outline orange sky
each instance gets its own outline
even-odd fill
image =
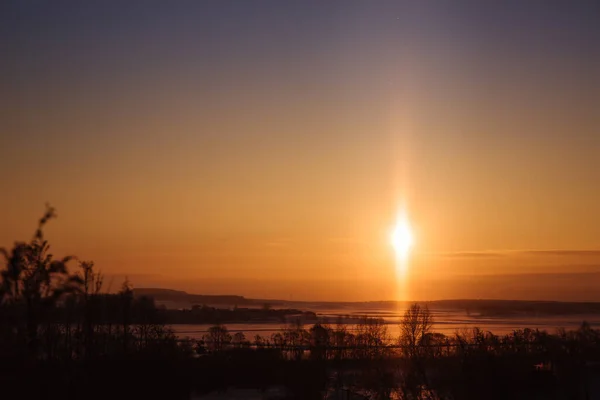
[[[316,2],[305,8],[281,4],[263,9],[246,5],[196,6],[191,9],[100,5],[90,7],[15,6],[0,19],[10,61],[2,66],[0,164],[5,193],[0,198],[0,246],[30,236],[47,200],[58,209],[59,218],[47,228],[56,255],[71,254],[94,261],[107,275],[119,280],[127,274],[136,286],[160,286],[200,293],[226,293],[267,298],[335,300],[367,300],[489,297],[600,300],[592,286],[600,283],[600,253],[581,251],[600,250],[600,177],[597,166],[600,155],[600,78],[600,52],[597,45],[600,29],[583,4],[566,11],[550,7],[535,11],[524,7],[489,8],[408,6],[385,4],[343,6]],[[416,235],[406,283],[400,291],[390,235],[397,214],[404,205]]]

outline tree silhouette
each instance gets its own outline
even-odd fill
[[[431,314],[427,306],[421,307],[418,303],[414,303],[406,310],[400,324],[400,344],[404,347],[405,355],[411,358],[416,358],[421,355],[419,351],[422,346],[426,343],[431,332],[433,321]]]
[[[243,332],[236,332],[233,336],[232,341],[233,345],[237,348],[240,348],[247,345],[248,341],[247,343],[245,335]]]
[[[34,358],[37,353],[37,347],[39,326],[44,320],[46,315],[65,294],[77,292],[81,290],[82,279],[77,275],[68,275],[67,265],[74,257],[68,256],[56,261],[49,252],[50,248],[48,242],[44,239],[43,228],[49,220],[56,217],[55,209],[47,204],[47,209],[39,222],[38,227],[31,241],[27,243],[18,241],[10,252],[5,249],[0,249],[0,253],[4,256],[7,268],[0,273],[1,279],[0,304],[7,304],[24,308],[25,326],[29,355]]]
[[[402,390],[408,396],[419,398],[423,398],[423,388],[427,386],[428,382],[427,376],[424,364],[430,344],[431,331],[433,323],[433,319],[427,306],[422,307],[417,303],[413,303],[405,312],[400,324],[400,336],[399,340],[403,354],[408,363],[406,369],[403,374]]]
[[[207,336],[205,334],[204,340],[210,350],[218,352],[224,350],[231,342],[232,338],[229,332],[225,326],[221,325],[217,325],[209,328]]]

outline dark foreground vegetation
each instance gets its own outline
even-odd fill
[[[298,309],[242,308],[235,307],[232,309],[210,307],[205,305],[197,305],[189,309],[160,309],[159,314],[163,321],[168,324],[203,324],[246,323],[283,322],[299,319],[306,322],[317,322],[317,317],[314,312],[297,310]]]
[[[135,297],[127,281],[116,295],[103,293],[102,275],[95,270],[93,263],[70,258],[54,259],[41,229],[55,214],[50,208],[40,221],[38,229],[30,242],[16,243],[10,251],[3,251],[6,263],[1,273],[0,292],[0,381],[2,398],[126,399],[188,399],[192,393],[200,394],[232,387],[264,389],[272,384],[288,387],[289,398],[304,399],[337,398],[342,388],[375,399],[591,399],[594,394],[594,383],[600,379],[595,367],[600,361],[600,333],[584,323],[577,331],[559,331],[555,334],[526,328],[501,337],[476,329],[447,336],[432,331],[432,318],[427,308],[415,304],[404,314],[400,337],[390,337],[382,320],[365,318],[353,326],[316,324],[306,329],[299,323],[269,337],[246,338],[243,333],[230,334],[225,326],[220,324],[211,328],[201,341],[178,339],[168,328],[161,312],[148,297]]]

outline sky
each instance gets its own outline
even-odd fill
[[[165,287],[199,293],[302,300],[364,300],[479,298],[600,300],[600,141],[600,4],[596,1],[182,1],[28,1],[3,1],[0,6],[0,170],[4,190],[0,200],[0,247],[30,238],[47,201],[57,209],[58,218],[45,231],[56,256],[71,254],[94,262],[117,288],[126,275],[135,287]],[[400,211],[409,219],[415,241],[402,273],[389,238]]]

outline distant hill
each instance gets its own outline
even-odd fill
[[[350,313],[357,313],[373,309],[385,309],[396,310],[408,306],[408,302],[385,301],[363,302],[321,302],[251,299],[238,295],[213,295],[191,294],[184,291],[160,288],[138,288],[133,290],[135,297],[146,296],[154,298],[156,302],[164,304],[169,308],[191,308],[192,305],[254,307],[261,307],[266,304],[272,307],[289,308],[296,308],[315,311],[324,310],[346,310]],[[449,300],[442,300],[419,302],[424,305],[428,305],[430,309],[447,310],[461,310],[473,316],[484,316],[493,317],[523,315],[558,315],[591,314],[600,315],[600,302],[567,302],[545,301],[502,300],[484,299],[453,299]]]
[[[135,296],[151,296],[156,298],[158,296],[162,296],[166,297],[173,296],[177,297],[178,296],[187,296],[188,294],[187,292],[169,289],[159,288],[137,288],[133,290]]]
[[[464,310],[469,314],[473,314],[488,317],[500,317],[525,315],[529,316],[554,315],[568,315],[587,314],[600,315],[600,302],[570,302],[548,301],[499,300],[480,300],[466,299],[464,300],[442,300],[431,302],[432,306],[438,308],[460,309]]]
[[[242,296],[236,295],[206,295],[192,294],[182,291],[158,288],[139,288],[133,290],[135,297],[146,296],[154,298],[157,302],[171,302],[182,303],[214,305],[222,304],[223,305],[249,305],[255,303],[251,300],[247,299]]]

